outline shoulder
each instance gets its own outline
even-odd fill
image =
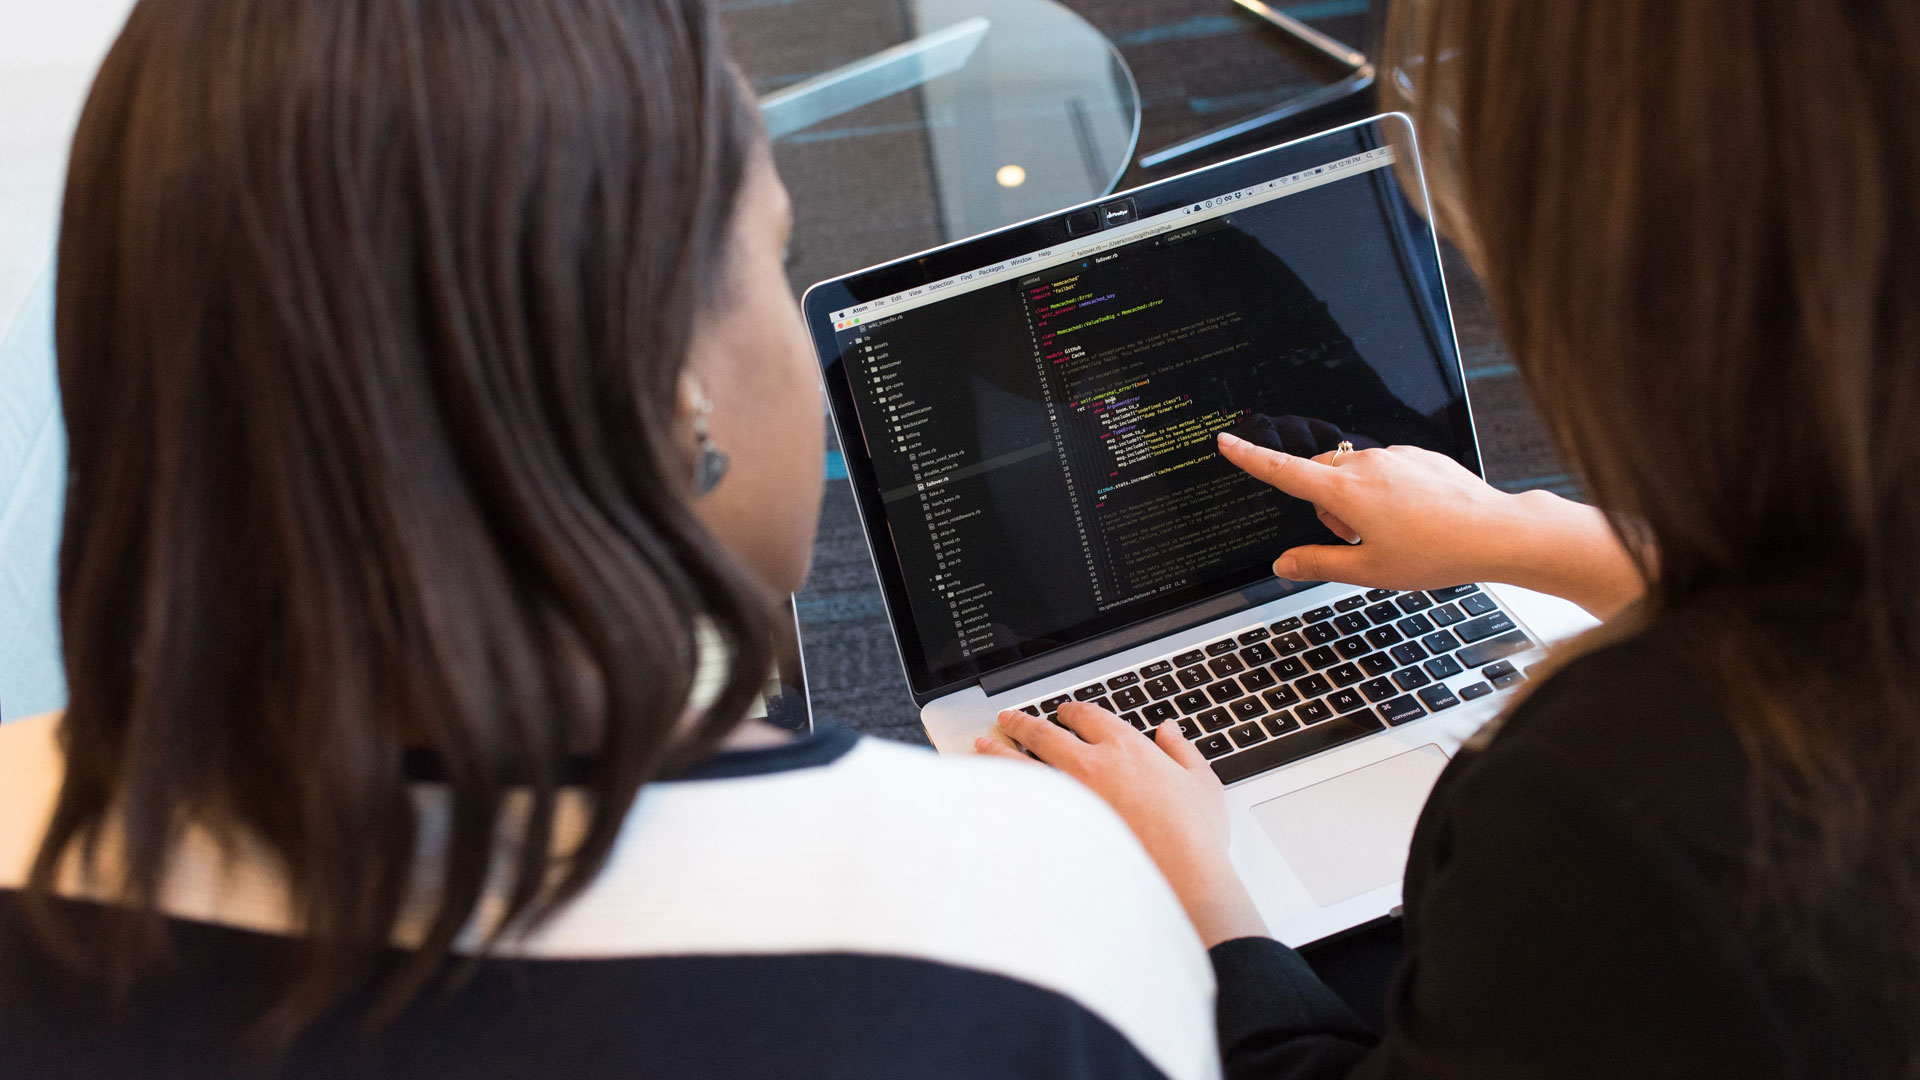
[[[64,775],[64,758],[58,741],[60,714],[52,713],[0,725],[0,889],[18,888],[24,883],[51,815]]]
[[[932,752],[863,737],[829,764],[765,775],[659,784],[645,792],[606,872],[526,946],[536,956],[851,953],[916,959],[1015,979],[1066,997],[1115,1029],[1168,1076],[1206,1076],[1216,1069],[1211,964],[1171,890],[1119,817],[1079,784],[1038,765],[936,756]]]

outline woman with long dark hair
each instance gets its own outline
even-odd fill
[[[56,341],[71,464],[59,571],[68,710],[0,729],[0,1077],[1176,1076],[1217,1074],[1208,965],[1172,894],[1120,820],[1072,783],[1007,765],[955,763],[829,731],[796,741],[747,717],[772,668],[777,603],[806,573],[823,477],[820,384],[781,262],[789,213],[754,114],[704,5],[684,0],[141,0],[99,74],[75,138],[59,250]]]
[[[1415,833],[1405,883],[1404,956],[1374,1031],[1265,931],[1225,857],[1225,813],[1211,769],[1166,726],[1161,749],[1098,709],[1069,705],[1060,714],[1080,738],[1011,713],[1006,731],[1110,798],[1154,852],[1214,951],[1228,1075],[1252,1077],[1920,1077],[1920,244],[1919,8],[1909,0],[1556,2],[1537,0],[1427,0],[1399,5],[1394,42],[1410,75],[1444,223],[1479,270],[1535,404],[1604,515],[1542,494],[1503,496],[1447,460],[1401,447],[1310,461],[1223,440],[1229,459],[1317,508],[1359,543],[1277,553],[1282,576],[1406,589],[1490,579],[1557,591],[1610,618],[1449,764]]]

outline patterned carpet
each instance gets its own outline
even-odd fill
[[[796,287],[940,243],[935,200],[925,181],[925,147],[912,96],[898,94],[777,143],[776,159],[796,204],[792,275]],[[1328,74],[1221,0],[1066,0],[1074,10],[1113,40],[1132,69],[1142,98],[1141,151],[1154,150],[1326,82]],[[899,665],[869,556],[844,478],[829,482],[811,578],[798,599],[813,705],[821,721],[908,742],[925,741]],[[762,94],[909,38],[907,0],[726,0],[720,4],[736,60]],[[1525,400],[1480,289],[1457,257],[1448,251],[1450,289],[1488,476],[1507,489],[1544,487],[1571,493],[1572,485]],[[1343,40],[1364,41],[1367,0],[1320,0],[1278,6]],[[1159,178],[1134,168],[1120,182],[1124,188]],[[1366,114],[1364,110],[1322,117],[1316,128]],[[1257,143],[1230,148],[1222,157],[1257,148]]]

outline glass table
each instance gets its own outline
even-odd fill
[[[1132,160],[1139,132],[1140,104],[1132,73],[1112,43],[1084,19],[1051,0],[838,0],[834,4],[739,0],[722,6],[732,49],[760,95],[777,163],[793,197],[797,215],[793,275],[796,286],[1084,202],[1112,191]]]

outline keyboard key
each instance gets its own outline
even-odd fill
[[[1207,708],[1210,703],[1206,695],[1199,691],[1188,691],[1177,696],[1173,700],[1183,714],[1192,714]]]
[[[1059,706],[1073,699],[1071,695],[1061,695],[1044,700],[1040,707],[1042,711],[1050,713],[1057,711]]]
[[[1135,685],[1140,681],[1141,676],[1133,672],[1126,672],[1110,677],[1106,683],[1108,689],[1116,691],[1123,688]]]
[[[1224,708],[1215,707],[1205,710],[1192,718],[1207,732],[1216,732],[1232,725],[1235,721],[1231,714]]]
[[[1181,686],[1174,678],[1162,675],[1147,682],[1144,689],[1156,700],[1167,698],[1180,691]]]
[[[1248,747],[1264,741],[1269,737],[1259,723],[1248,723],[1232,729],[1228,733],[1236,746],[1242,748]]]
[[[1120,710],[1129,710],[1136,709],[1147,702],[1150,698],[1142,688],[1129,686],[1114,692],[1112,696],[1115,704]]]
[[[1303,635],[1310,644],[1321,645],[1328,643],[1340,636],[1337,630],[1323,622],[1308,626]]]
[[[1254,697],[1246,697],[1233,702],[1228,708],[1235,718],[1244,721],[1254,720],[1265,714],[1267,710],[1260,700]]]
[[[1514,672],[1518,669],[1509,661],[1502,660],[1485,666],[1480,673],[1483,678],[1494,680]]]
[[[1205,657],[1203,650],[1194,649],[1175,655],[1172,659],[1172,663],[1177,667],[1187,667],[1199,664],[1204,661]]]
[[[1302,617],[1306,623],[1311,624],[1331,619],[1335,613],[1331,606],[1323,606],[1304,613]]]
[[[1178,722],[1178,728],[1184,737],[1190,741],[1203,737],[1206,733],[1200,727],[1195,718],[1181,718]]]
[[[1450,651],[1457,647],[1460,643],[1449,630],[1438,630],[1421,638],[1421,643],[1429,652],[1437,654]]]
[[[1140,710],[1143,717],[1151,725],[1157,725],[1178,716],[1178,709],[1172,702],[1160,701],[1148,705]]]
[[[1197,688],[1213,681],[1213,675],[1203,666],[1196,665],[1191,667],[1183,668],[1175,674],[1182,687],[1189,689]]]
[[[1356,665],[1348,663],[1339,665],[1329,670],[1327,674],[1329,679],[1338,687],[1348,687],[1363,681],[1364,677]]]
[[[1329,695],[1324,701],[1337,713],[1351,712],[1364,706],[1366,702],[1357,690],[1349,689],[1340,689]]]
[[[1301,659],[1316,670],[1321,670],[1335,665],[1341,662],[1340,658],[1334,650],[1328,647],[1323,646],[1307,652]]]
[[[1448,603],[1435,608],[1426,613],[1436,625],[1444,627],[1452,625],[1463,620],[1466,616],[1454,604]]]
[[[1275,659],[1277,655],[1271,646],[1263,642],[1259,642],[1242,649],[1238,654],[1242,661],[1250,666],[1264,665]]]
[[[1334,711],[1322,700],[1314,700],[1303,703],[1293,710],[1296,717],[1304,724],[1312,724],[1329,718],[1334,715]]]
[[[1344,638],[1335,643],[1334,649],[1343,659],[1354,660],[1375,650],[1361,636],[1356,636]]]
[[[1289,681],[1307,674],[1309,668],[1300,657],[1287,657],[1278,661],[1271,667],[1271,671],[1280,679]]]
[[[1293,705],[1301,700],[1300,696],[1292,687],[1282,686],[1262,693],[1262,698],[1269,708],[1277,710]]]
[[[1128,712],[1121,715],[1121,719],[1139,730],[1145,731],[1147,725],[1138,712]]]
[[[1231,752],[1233,748],[1227,736],[1222,733],[1207,736],[1194,744],[1206,758],[1210,759],[1220,757]]]
[[[1316,726],[1288,733],[1240,753],[1213,763],[1213,767],[1223,783],[1232,783],[1270,770],[1327,749],[1361,738],[1383,728],[1380,720],[1369,710],[1360,710]]]
[[[1518,630],[1465,647],[1454,654],[1456,658],[1465,668],[1476,668],[1486,664],[1524,651],[1532,647],[1533,643],[1523,632]]]
[[[1250,692],[1256,692],[1264,690],[1276,685],[1279,680],[1270,670],[1263,668],[1257,668],[1249,671],[1239,677],[1240,684]]]
[[[1100,697],[1085,703],[1108,712],[1115,712],[1114,704],[1108,697]]]
[[[1163,660],[1142,667],[1138,673],[1141,677],[1149,679],[1169,674],[1175,669],[1170,660]]]
[[[1411,690],[1428,685],[1432,681],[1426,673],[1417,667],[1409,667],[1394,674],[1393,681],[1404,690]]]
[[[1452,600],[1480,591],[1476,584],[1466,584],[1436,589],[1428,590],[1428,595],[1437,602]]]
[[[1425,614],[1416,614],[1400,620],[1395,625],[1404,634],[1409,637],[1418,637],[1434,630],[1435,626]]]
[[[1103,684],[1096,683],[1075,690],[1073,695],[1076,700],[1089,701],[1105,695],[1106,690]]]
[[[1290,731],[1297,730],[1300,726],[1290,712],[1282,711],[1264,717],[1261,722],[1271,736],[1280,736]]]
[[[1451,630],[1463,643],[1470,644],[1480,640],[1510,631],[1515,628],[1511,618],[1504,612],[1496,611],[1489,614],[1460,623]]]
[[[1246,646],[1263,641],[1270,637],[1270,631],[1264,627],[1257,627],[1238,634],[1235,639],[1241,646]]]
[[[1207,688],[1207,695],[1216,703],[1224,704],[1242,696],[1243,692],[1239,684],[1231,679],[1226,679]]]
[[[1391,626],[1377,626],[1367,631],[1363,637],[1376,649],[1384,649],[1400,642],[1404,639],[1397,629]]]
[[[1465,669],[1451,656],[1440,656],[1425,662],[1423,666],[1434,679],[1445,679],[1461,673]]]
[[[1356,612],[1338,616],[1331,624],[1344,635],[1361,633],[1371,625],[1364,615]]]
[[[1304,697],[1318,697],[1332,689],[1331,684],[1325,676],[1320,674],[1313,674],[1299,680],[1293,684],[1296,691]]]
[[[1270,625],[1269,629],[1276,635],[1284,634],[1299,630],[1304,622],[1298,617],[1291,617],[1277,622]]]
[[[1510,674],[1493,679],[1492,683],[1495,689],[1505,689],[1526,681],[1526,676],[1516,671]]]
[[[1236,655],[1229,654],[1216,657],[1208,661],[1208,667],[1216,677],[1223,678],[1243,671],[1247,668]]]
[[[1042,711],[1038,705],[1028,705],[1022,707],[1020,711],[1024,712],[1032,716],[1037,717],[1042,716]]]
[[[1364,673],[1369,676],[1376,676],[1388,674],[1398,666],[1389,655],[1382,653],[1374,653],[1360,659],[1358,663]]]
[[[1462,610],[1469,615],[1483,615],[1498,609],[1491,597],[1483,593],[1476,593],[1460,600],[1459,605]]]
[[[1288,633],[1275,640],[1274,647],[1280,656],[1292,656],[1307,650],[1310,646],[1301,635],[1294,633]]]
[[[1369,701],[1377,702],[1396,695],[1400,692],[1387,678],[1375,678],[1364,683],[1359,687],[1360,691]]]
[[[1392,598],[1396,594],[1396,590],[1382,589],[1374,589],[1368,591],[1365,595],[1366,600],[1370,602],[1376,602]]]
[[[1378,603],[1365,609],[1364,613],[1374,625],[1384,625],[1398,620],[1402,614],[1397,605],[1390,603]]]
[[[1425,709],[1410,695],[1403,695],[1381,703],[1376,707],[1380,715],[1391,725],[1402,724],[1425,715]]]
[[[1232,638],[1210,643],[1204,647],[1204,651],[1209,658],[1236,651],[1239,646]]]
[[[1426,658],[1428,654],[1417,644],[1412,642],[1404,642],[1389,650],[1389,655],[1399,664],[1403,666],[1412,665]]]
[[[1487,682],[1475,682],[1461,688],[1458,695],[1465,700],[1473,700],[1492,693],[1492,688]]]
[[[1444,685],[1433,685],[1418,691],[1417,696],[1429,711],[1436,712],[1458,705],[1460,700]]]
[[[1409,615],[1433,606],[1434,602],[1422,593],[1408,593],[1394,599],[1399,608]]]
[[[1365,606],[1368,602],[1362,594],[1357,594],[1339,599],[1333,606],[1336,612],[1347,612],[1356,610]]]

